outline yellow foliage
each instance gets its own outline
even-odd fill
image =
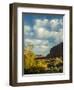
[[[43,68],[45,71],[47,68],[47,62],[46,64],[45,60],[38,60],[37,67]]]
[[[24,67],[25,69],[38,68],[43,68],[44,70],[47,69],[47,62],[46,64],[45,60],[37,60],[39,61],[35,60],[36,55],[33,53],[33,52],[30,47],[26,48],[25,47],[24,54],[24,63],[25,61]]]
[[[35,55],[31,50],[27,48],[26,50],[25,48],[24,54],[25,66],[24,64],[25,69],[29,69],[30,68],[35,64],[35,60],[33,59],[35,59]]]
[[[63,62],[60,58],[56,57],[54,65],[55,64],[56,65],[64,63]]]
[[[57,57],[53,58],[52,57],[52,61],[50,57],[50,60],[46,61],[45,59],[40,59],[36,60],[36,56],[32,49],[34,47],[32,45],[28,45],[30,46],[24,49],[24,69],[28,71],[29,72],[37,72],[35,73],[39,72],[39,73],[44,71],[48,71],[49,69],[49,72],[58,72],[62,72],[63,69],[62,68],[60,65],[64,64],[63,63],[62,59]],[[62,71],[60,71],[60,70],[61,70]]]

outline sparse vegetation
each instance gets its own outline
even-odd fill
[[[24,49],[24,74],[30,74],[43,73],[59,73],[63,72],[63,62],[61,58],[62,57],[58,58],[59,57],[45,59],[40,59],[36,60],[36,56],[32,50],[33,49],[33,45],[30,44],[27,48]]]

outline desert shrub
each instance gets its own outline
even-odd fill
[[[61,58],[56,57],[56,58],[49,59],[48,65],[49,71],[48,72],[52,73],[56,73],[63,72],[63,62]]]
[[[40,59],[36,60],[36,58],[35,60],[36,56],[32,49],[34,47],[31,45],[28,46],[30,47],[25,48],[24,53],[24,73],[26,74],[30,73],[28,74],[35,73],[52,73],[63,72],[63,63],[62,59],[57,57],[53,58],[49,58],[49,60],[47,63],[45,59]]]

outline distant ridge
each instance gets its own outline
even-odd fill
[[[59,57],[63,57],[63,42],[61,42],[61,43],[57,45],[52,48],[51,47],[50,54],[49,54],[45,57],[50,58]]]

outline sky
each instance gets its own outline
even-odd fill
[[[29,43],[33,44],[34,48],[33,46],[33,52],[37,55],[41,55],[46,56],[49,52],[50,54],[50,49],[54,46],[62,42],[63,42],[63,15],[58,15],[52,14],[54,15],[48,14],[41,14],[27,13],[23,13],[22,16],[23,25],[21,26],[23,26],[24,36],[24,48],[28,46]]]

